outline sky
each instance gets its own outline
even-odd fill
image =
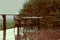
[[[19,14],[19,9],[20,11],[23,7],[23,4],[29,1],[27,0],[0,0],[0,14],[15,14]],[[7,19],[12,18],[14,17],[12,16],[7,16],[6,15]],[[0,15],[0,19],[2,19],[2,16]]]
[[[29,1],[27,0],[0,0],[0,14],[18,14],[19,13],[19,9],[20,11],[23,7],[23,4]]]

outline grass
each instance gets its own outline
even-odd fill
[[[10,20],[6,21],[6,29],[14,28],[15,27],[14,24],[15,24],[13,20]],[[0,26],[0,30],[3,30],[3,25],[1,21]]]
[[[6,26],[7,29],[14,28],[14,21],[10,21],[6,23],[7,25],[6,24],[7,28]]]

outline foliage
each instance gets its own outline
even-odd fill
[[[14,28],[14,24],[15,26],[14,21],[7,21],[6,25],[6,29]],[[3,23],[0,23],[0,30],[3,30]]]
[[[6,24],[7,28],[6,26],[7,29],[14,28],[14,21],[10,21],[6,23]]]
[[[43,17],[42,16],[44,17],[40,19],[40,23],[42,27],[42,24],[45,28],[45,26],[48,27],[54,27],[52,28],[56,27],[54,25],[56,24],[52,24],[58,21],[60,21],[59,17],[60,19],[60,0],[30,0],[28,3],[24,4],[24,8],[22,9],[20,13],[20,17],[23,16],[29,16],[27,17],[32,16],[36,16],[41,17],[39,16]],[[60,22],[57,23],[60,25]],[[37,21],[38,21],[38,20],[37,19]]]

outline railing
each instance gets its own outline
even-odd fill
[[[18,36],[16,37],[16,40],[20,40],[19,37],[23,40],[23,39],[28,40],[27,36],[28,37],[27,35],[31,36],[32,39],[32,35],[34,35],[35,36],[36,33],[36,36],[38,35],[39,37],[36,37],[37,38],[41,37],[39,35],[42,35],[40,34],[39,30],[40,29],[39,26],[40,26],[40,23],[39,20],[42,18],[42,19],[47,16],[42,16],[42,17],[21,17],[22,19],[20,19],[20,27],[19,28],[24,27],[26,29],[26,31],[24,29],[25,33],[23,32],[24,35],[22,36],[22,38],[21,38],[21,35],[19,34],[18,35],[20,35],[20,36]],[[35,25],[38,25],[36,27],[38,31],[36,31],[36,29],[35,29]],[[60,17],[60,16],[53,16],[53,17]],[[35,23],[36,21],[35,20],[37,20],[38,21],[38,23]],[[33,40],[34,39],[34,40],[37,40],[33,38],[33,39],[30,40]],[[59,20],[55,20],[55,21],[59,21]],[[18,33],[21,31],[18,29],[19,30]],[[44,21],[46,21],[45,19]],[[53,20],[50,20],[53,21]],[[44,36],[45,37],[46,35]],[[30,22],[28,23],[28,22]],[[46,30],[45,30],[46,31]],[[51,32],[51,31],[50,31]],[[45,32],[46,33],[46,32]],[[30,35],[31,34],[31,35]],[[18,38],[17,38],[18,37]],[[39,40],[39,39],[38,39]]]
[[[17,20],[15,19],[16,21],[19,21],[17,22],[18,23],[18,25],[16,25],[17,26],[17,36],[18,38],[16,40],[20,40],[19,37],[20,34],[19,34],[20,31],[19,31],[19,28],[21,28],[24,25],[24,27],[28,28],[28,26],[31,26],[29,27],[29,32],[31,32],[31,30],[30,29],[32,29],[35,30],[35,28],[34,28],[35,26],[34,26],[35,25],[35,21],[32,20],[34,20],[37,19],[38,20],[38,23],[37,23],[38,24],[38,29],[40,24],[39,21],[41,18],[43,18],[43,17],[22,17],[22,19],[24,20],[25,23],[21,23],[21,19],[17,17],[18,19]],[[5,32],[3,33],[3,40],[6,40],[6,15],[2,15],[3,18],[3,31]],[[27,23],[27,20],[31,20],[31,22],[29,21],[30,23],[29,24]],[[30,24],[32,22],[32,24]],[[20,20],[19,20],[20,19]],[[28,24],[28,25],[27,25]],[[33,27],[32,26],[33,26]],[[26,36],[26,35],[25,36]]]

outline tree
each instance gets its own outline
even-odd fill
[[[24,8],[21,10],[20,15],[21,16],[29,16],[27,17],[31,16],[35,16],[40,17],[40,16],[44,17],[40,19],[40,24],[42,28],[42,26],[46,27],[44,26],[49,27],[55,27],[53,26],[54,24],[53,23],[60,20],[59,18],[60,16],[60,1],[58,0],[30,0],[29,2],[24,4]],[[59,25],[60,25],[60,24],[59,23]]]

